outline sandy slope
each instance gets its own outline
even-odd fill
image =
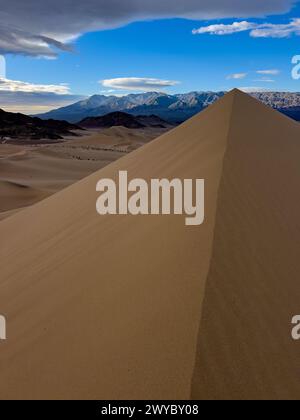
[[[298,124],[265,107],[243,94],[234,91],[196,117],[151,143],[74,185],[0,223],[0,237],[5,239],[0,248],[0,312],[7,316],[8,340],[0,343],[0,398],[161,399],[214,398],[300,398],[300,356],[298,343],[291,340],[291,317],[299,312],[300,291],[299,226],[300,145]],[[118,170],[129,170],[129,177],[206,178],[206,222],[198,228],[186,228],[182,216],[97,216],[95,209],[95,184],[102,177],[115,178]]]
[[[39,201],[46,197],[47,195],[40,191],[23,184],[13,182],[5,181],[0,181],[1,200],[0,203],[0,212],[6,212],[12,209],[16,209],[22,207],[27,204],[27,199],[29,204],[35,201]]]
[[[0,221],[5,219],[15,214],[19,211],[23,210],[25,208],[18,208],[16,209],[3,212],[0,213]]]

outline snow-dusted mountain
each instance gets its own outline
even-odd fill
[[[39,117],[45,119],[54,118],[60,120],[66,120],[71,122],[77,122],[87,117],[91,117],[102,116],[110,112],[121,111],[137,115],[156,115],[167,120],[178,121],[182,121],[205,108],[219,98],[224,95],[224,92],[215,93],[211,92],[194,92],[186,94],[173,95],[169,95],[162,93],[150,92],[152,93],[132,94],[120,97],[114,96],[95,95],[74,104],[40,115]]]
[[[43,119],[47,119],[66,120],[73,123],[88,117],[95,117],[102,116],[108,113],[119,111],[127,112],[133,115],[151,115],[155,114],[161,118],[174,122],[180,122],[189,118],[202,110],[214,102],[225,94],[225,92],[192,92],[185,94],[168,95],[164,93],[150,92],[152,93],[132,94],[123,97],[113,96],[95,95],[76,103],[38,116]],[[300,119],[300,93],[278,92],[260,92],[251,94],[266,104],[275,108],[281,110],[296,119]]]

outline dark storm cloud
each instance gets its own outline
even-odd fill
[[[81,34],[89,31],[106,29],[120,26],[135,21],[147,19],[156,19],[174,17],[181,17],[195,20],[231,17],[239,18],[244,17],[256,17],[271,14],[283,13],[289,11],[295,1],[291,0],[184,0],[181,1],[167,0],[56,0],[49,1],[43,0],[3,0],[0,9],[0,54],[14,53],[38,56],[47,56],[52,57],[56,55],[56,49],[61,50],[69,49],[68,42],[73,40]]]

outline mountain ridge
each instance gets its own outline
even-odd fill
[[[170,127],[169,123],[160,118],[155,115],[143,116],[136,116],[123,112],[112,112],[103,116],[97,117],[88,117],[84,119],[78,123],[79,126],[87,129],[92,128],[108,128],[116,126],[121,126],[134,129],[151,127],[154,128],[165,128]]]
[[[176,94],[172,95],[158,92],[153,92],[138,94],[131,94],[120,97],[116,96],[94,95],[84,100],[71,105],[53,110],[45,114],[40,114],[37,116],[43,119],[53,118],[58,120],[63,119],[72,123],[76,123],[88,117],[99,117],[112,112],[126,112],[135,116],[142,115],[152,115],[154,114],[163,119],[175,123],[180,123],[188,119],[209,106],[225,95],[225,91],[214,92],[210,91],[194,91],[184,94]],[[300,119],[300,111],[294,108],[300,106],[300,93],[278,92],[254,92],[251,95],[264,103],[288,115],[289,109],[293,107],[294,111],[290,115],[296,120]]]
[[[63,139],[64,136],[70,135],[74,135],[73,130],[79,130],[80,127],[63,120],[58,120],[51,119],[47,120],[43,120],[37,117],[32,117],[19,113],[15,113],[7,112],[1,109],[0,110],[0,142],[13,141],[26,141],[31,140],[37,142],[44,140],[58,141]]]

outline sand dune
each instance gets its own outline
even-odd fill
[[[298,371],[300,356],[298,346],[290,337],[290,320],[299,310],[300,292],[297,286],[300,275],[299,248],[299,222],[300,200],[296,198],[300,183],[300,129],[298,124],[237,91],[233,91],[205,111],[174,130],[66,189],[0,223],[0,236],[4,239],[0,251],[0,308],[8,323],[8,340],[1,343],[0,362],[0,399],[113,399],[300,398],[300,381]],[[119,170],[127,170],[131,178],[204,178],[206,182],[206,221],[201,227],[186,228],[183,216],[98,216],[95,209],[97,181],[102,178],[116,178]]]

